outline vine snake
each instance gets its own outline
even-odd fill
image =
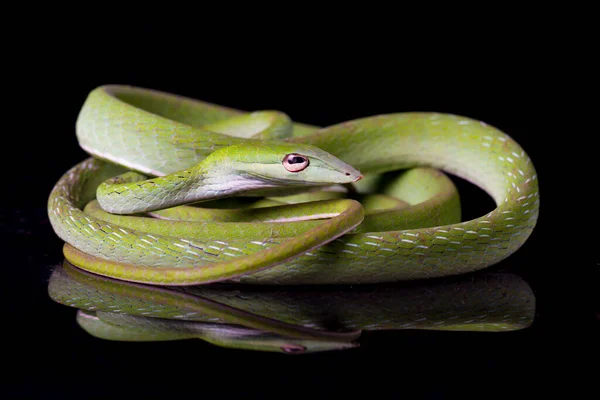
[[[79,268],[114,278],[157,285],[194,285],[220,281],[268,284],[355,284],[442,277],[483,269],[510,256],[523,245],[536,225],[539,211],[538,179],[532,161],[521,146],[507,134],[484,122],[457,115],[428,112],[408,112],[370,116],[322,128],[298,123],[280,111],[245,112],[151,89],[119,85],[105,85],[92,90],[84,102],[76,123],[77,142],[91,156],[70,169],[58,180],[48,198],[48,215],[54,231],[65,243],[64,256]],[[485,190],[497,205],[491,212],[473,220],[461,221],[459,197],[446,172],[465,179]],[[384,192],[369,198],[373,188],[385,188]]]

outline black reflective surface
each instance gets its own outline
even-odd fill
[[[585,368],[573,356],[588,358],[597,347],[591,337],[598,332],[588,302],[579,302],[586,287],[588,264],[578,259],[587,252],[573,243],[577,235],[555,240],[563,221],[556,219],[566,201],[560,198],[548,131],[541,128],[540,116],[549,113],[538,103],[544,98],[544,85],[523,72],[514,74],[503,68],[481,72],[499,58],[481,59],[480,68],[451,57],[465,69],[459,75],[407,66],[397,70],[391,59],[374,65],[350,68],[347,62],[296,66],[303,73],[243,66],[230,71],[219,65],[156,65],[140,52],[125,52],[91,69],[87,58],[68,56],[69,61],[45,75],[43,89],[57,93],[50,102],[29,105],[41,109],[35,118],[25,112],[15,135],[20,142],[13,165],[25,172],[8,174],[0,208],[3,260],[3,307],[8,318],[3,322],[6,373],[2,373],[2,389],[8,398],[168,398],[213,395],[263,398],[295,395],[317,398],[359,396],[365,398],[419,398],[535,396],[566,383],[572,395],[595,367]],[[53,233],[46,216],[46,198],[55,182],[69,167],[86,157],[75,141],[74,124],[81,105],[90,89],[105,83],[122,83],[150,87],[247,110],[278,109],[303,122],[324,125],[379,113],[419,110],[450,112],[477,118],[499,127],[515,138],[531,156],[540,177],[541,212],[539,222],[529,241],[512,257],[480,274],[441,280],[363,288],[331,288],[329,294],[296,288],[287,293],[265,292],[256,304],[257,292],[234,294],[246,298],[240,306],[208,292],[135,292],[135,302],[126,290],[73,270],[70,276],[63,264],[62,243]],[[490,197],[468,183],[455,179],[461,194],[464,218],[478,217],[494,207]],[[139,336],[150,320],[136,302],[143,301],[155,309],[165,307],[165,297],[182,295],[184,300],[146,337]],[[108,315],[118,297],[124,297],[130,308]],[[74,288],[96,295],[79,305]],[[130,340],[112,340],[109,328]],[[111,325],[103,331],[93,331],[93,323]],[[565,377],[571,372],[580,379],[575,382]],[[202,320],[203,312],[217,314]],[[507,66],[517,59],[508,57]],[[142,36],[137,39],[151,46]],[[225,322],[225,329],[214,322]]]

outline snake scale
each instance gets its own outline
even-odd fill
[[[289,116],[279,111],[246,112],[156,90],[122,85],[105,85],[92,90],[83,104],[75,127],[79,145],[90,155],[59,178],[48,198],[48,215],[54,231],[64,242],[65,258],[78,267],[94,273],[128,281],[160,285],[194,285],[219,281],[257,284],[358,284],[442,277],[484,269],[508,257],[524,244],[537,224],[539,210],[538,178],[532,161],[521,146],[507,134],[484,122],[457,115],[428,112],[409,112],[371,116],[322,127],[293,122]],[[497,205],[487,214],[468,221],[460,221],[460,203],[456,189],[446,173],[465,179],[486,191]]]

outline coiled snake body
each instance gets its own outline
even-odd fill
[[[90,92],[77,121],[77,141],[92,156],[72,168],[59,179],[48,198],[48,216],[57,235],[65,242],[64,257],[82,269],[123,280],[162,285],[189,285],[220,281],[271,284],[353,284],[428,278],[459,274],[482,269],[499,262],[520,248],[534,230],[539,210],[538,180],[532,162],[521,146],[503,132],[480,121],[454,115],[435,113],[397,113],[358,119],[323,128],[292,122],[287,115],[274,111],[248,113],[166,93],[134,87],[113,85],[100,87]],[[469,180],[489,193],[497,205],[491,212],[473,220],[461,221],[458,193],[450,180],[441,170]],[[226,205],[227,200],[240,202]]]

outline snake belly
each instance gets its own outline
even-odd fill
[[[226,234],[219,238],[189,239],[145,231],[108,222],[86,213],[83,207],[94,198],[95,188],[106,179],[129,170],[153,176],[171,174],[194,165],[219,148],[243,143],[249,139],[206,130],[202,126],[220,123],[244,114],[240,111],[162,92],[127,86],[103,86],[90,93],[77,120],[77,136],[81,147],[93,156],[73,167],[60,178],[49,196],[48,214],[55,233],[66,242],[64,252],[67,259],[78,267],[103,275],[125,280],[162,285],[190,285],[219,281],[259,284],[354,284],[430,278],[460,274],[482,269],[497,263],[514,253],[526,242],[536,224],[539,211],[538,181],[533,163],[520,145],[504,132],[481,121],[450,114],[415,112],[378,115],[320,128],[294,122],[286,142],[312,145],[329,153],[369,176],[420,167],[438,169],[466,179],[486,191],[497,206],[489,213],[473,220],[399,230],[407,213],[386,212],[385,218],[392,229],[360,230],[362,217],[354,201],[321,203],[317,206],[337,208],[330,213],[337,216],[315,226],[313,221],[295,222],[299,237],[253,236],[252,229],[238,233],[231,239]],[[426,220],[433,213],[429,203],[412,204],[408,211]],[[311,245],[301,246],[308,239],[314,240]],[[278,256],[265,261],[272,252]]]

